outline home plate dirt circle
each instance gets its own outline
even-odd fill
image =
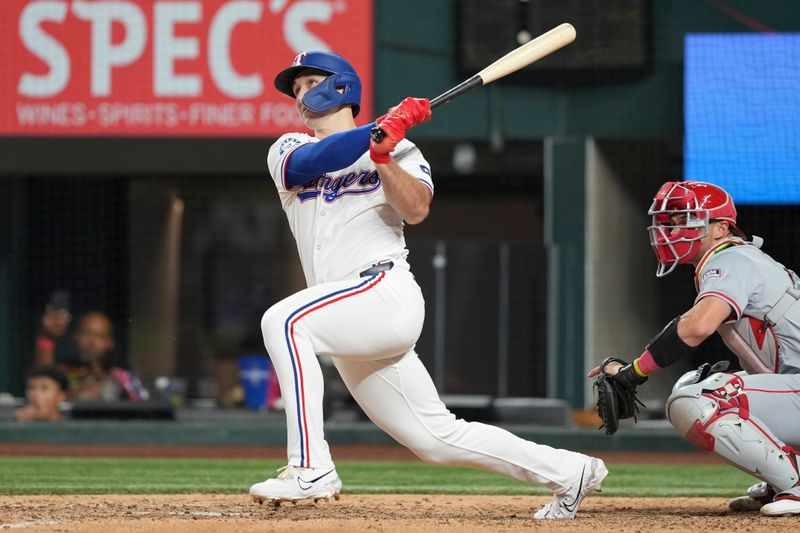
[[[735,514],[727,512],[725,498],[625,498],[590,496],[584,503],[575,521],[537,521],[532,518],[533,511],[546,503],[549,498],[542,496],[388,495],[343,495],[339,501],[316,504],[305,502],[295,505],[285,504],[277,508],[254,503],[245,495],[188,494],[184,495],[138,495],[0,496],[0,529],[16,529],[24,531],[121,532],[167,531],[171,533],[204,533],[265,531],[372,532],[513,532],[532,531],[659,531],[682,532],[713,531],[768,531],[772,533],[798,531],[797,518],[766,518],[755,513]]]

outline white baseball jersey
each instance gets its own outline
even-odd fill
[[[403,221],[399,214],[390,206],[374,164],[367,151],[352,165],[334,172],[328,172],[302,186],[288,188],[285,182],[285,166],[292,153],[302,145],[319,141],[314,137],[299,132],[282,135],[270,148],[267,161],[269,170],[277,188],[293,234],[296,240],[302,266],[308,286],[345,278],[363,270],[378,261],[391,260],[398,266],[404,267],[407,251],[403,233]],[[433,191],[433,184],[429,165],[415,145],[404,138],[391,155],[404,170],[421,181]]]
[[[762,319],[794,283],[794,278],[786,268],[754,245],[737,238],[722,242],[707,252],[696,269],[695,282],[698,293],[696,301],[708,296],[714,296],[722,299],[730,305],[739,320],[744,315]],[[800,303],[792,306],[773,328],[778,345],[779,373],[800,373]]]
[[[325,174],[299,187],[285,186],[284,169],[294,149],[317,140],[305,134],[287,134],[270,147],[268,165],[297,244],[308,287],[272,305],[262,317],[261,326],[265,344],[281,387],[287,424],[287,454],[290,465],[328,470],[334,465],[324,433],[323,400],[324,382],[318,356],[330,357],[356,401],[373,422],[420,457],[431,462],[475,467],[531,483],[541,483],[560,493],[597,475],[588,456],[526,441],[503,429],[456,419],[442,403],[428,373],[414,349],[422,329],[426,306],[420,289],[408,268],[402,218],[390,205],[368,151],[349,167]],[[403,139],[392,156],[401,167],[433,190],[428,164],[413,143]],[[394,267],[362,277],[358,274],[382,259],[394,261]]]

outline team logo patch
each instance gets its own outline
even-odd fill
[[[424,165],[419,165],[421,170],[430,177],[431,177],[431,173],[430,168]]]
[[[296,56],[292,64],[292,66],[302,65],[305,58],[307,54],[307,52],[302,52]]]
[[[708,279],[721,276],[721,269],[717,268],[712,268],[703,273],[703,274],[700,281],[701,283],[708,280]]]
[[[290,137],[284,140],[279,147],[279,155],[284,155],[288,151],[293,148],[303,143],[302,141],[296,138]]]

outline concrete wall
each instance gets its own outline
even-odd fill
[[[638,356],[648,341],[672,318],[692,305],[692,281],[684,279],[687,268],[667,278],[655,277],[656,262],[646,229],[650,222],[647,212],[652,196],[663,182],[680,175],[679,163],[673,155],[679,150],[675,144],[643,141],[611,143],[588,139],[586,145],[587,160],[586,171],[587,220],[586,225],[586,341],[584,357],[586,369],[594,366],[607,356],[614,356],[629,361]],[[642,392],[649,407],[657,406],[668,394],[675,379],[688,368],[689,361],[682,361],[654,376]],[[590,384],[586,383],[586,398],[591,398]],[[674,298],[665,298],[665,292],[674,294]]]

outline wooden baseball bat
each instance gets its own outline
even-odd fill
[[[434,109],[448,103],[472,89],[479,86],[486,85],[521,69],[573,42],[576,37],[575,27],[568,23],[563,23],[558,26],[524,44],[495,61],[473,76],[438,96],[430,100],[430,108]],[[380,128],[375,127],[370,130],[371,139],[377,143],[381,142],[385,134]]]

